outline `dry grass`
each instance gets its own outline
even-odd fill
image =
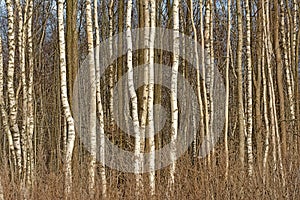
[[[205,163],[204,159],[198,161],[193,165],[188,154],[181,157],[177,162],[176,182],[174,193],[170,194],[168,191],[168,167],[157,171],[156,188],[156,195],[154,199],[250,199],[300,199],[300,179],[299,156],[295,156],[287,161],[289,167],[286,170],[286,184],[284,187],[278,173],[273,173],[270,169],[268,172],[268,182],[264,185],[257,169],[253,178],[249,178],[232,160],[230,164],[230,172],[227,182],[224,177],[225,167],[222,156],[216,155],[216,164],[209,170]],[[143,174],[144,182],[144,189],[141,193],[140,197],[135,196],[134,174],[122,173],[108,169],[107,173],[108,183],[108,193],[109,199],[149,199],[149,189],[147,183],[147,174]],[[35,187],[28,194],[29,199],[42,200],[48,200],[63,199],[63,174],[60,172],[48,172],[47,169],[38,167],[36,175]],[[89,199],[87,187],[88,183],[86,166],[82,164],[74,170],[74,181],[72,199]],[[8,169],[4,168],[1,175],[6,200],[14,200],[21,199],[22,192],[19,185],[14,182],[18,181],[10,181]],[[101,187],[100,176],[97,174],[97,180],[96,199],[101,199]]]

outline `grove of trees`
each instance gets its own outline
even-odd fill
[[[0,199],[262,199],[298,199],[300,192],[300,69],[299,65],[300,19],[299,0],[93,0],[0,0]],[[109,152],[107,138],[113,146],[133,154],[131,159],[117,160],[132,166],[132,170],[117,170],[110,162],[120,155]],[[192,140],[187,150],[179,156],[180,147],[175,144],[187,144],[190,136]],[[172,35],[161,40],[161,30],[172,30]],[[165,155],[171,162],[168,166],[158,167]],[[154,154],[170,144],[168,155]],[[168,43],[172,51],[154,47]],[[104,67],[105,59],[115,59]],[[99,48],[104,43],[108,44],[107,49]],[[142,30],[137,35],[131,30]],[[117,33],[124,38],[116,38]],[[166,68],[157,68],[158,64]]]

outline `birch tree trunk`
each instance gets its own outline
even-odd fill
[[[105,166],[105,135],[104,120],[103,107],[101,99],[100,70],[100,54],[99,50],[100,40],[99,32],[98,19],[98,7],[97,0],[94,0],[94,17],[96,42],[95,55],[96,80],[96,99],[97,109],[98,113],[97,114],[99,121],[100,147],[99,145],[100,151],[100,161],[102,165],[100,167],[100,173],[102,185],[102,195],[103,199],[107,199],[107,184]]]
[[[94,199],[95,189],[95,175],[96,153],[96,147],[97,143],[96,138],[96,96],[95,73],[94,56],[93,33],[92,14],[91,4],[91,0],[86,0],[86,22],[88,49],[88,59],[89,73],[90,83],[89,116],[89,126],[90,148],[90,152],[91,156],[89,166],[89,187],[90,197]]]
[[[229,159],[228,140],[228,136],[229,116],[229,76],[230,56],[230,49],[231,25],[231,0],[228,0],[227,3],[227,37],[226,56],[226,77],[225,86],[226,90],[225,115],[225,130],[224,134],[225,152],[225,163],[226,167],[225,171],[225,175],[226,181],[228,177],[229,165]]]
[[[70,194],[72,187],[72,156],[74,147],[75,135],[75,131],[74,120],[71,113],[68,98],[67,84],[66,77],[67,76],[66,71],[66,64],[65,45],[65,41],[64,20],[63,16],[64,10],[63,5],[64,1],[62,0],[58,0],[57,4],[58,20],[58,29],[59,43],[59,47],[60,55],[59,53],[60,66],[60,70],[61,92],[61,98],[63,109],[64,115],[67,121],[68,127],[68,134],[66,151],[65,160],[64,172],[65,174],[65,186],[64,190],[65,194],[65,198],[68,198]]]
[[[140,141],[140,134],[139,127],[138,112],[137,97],[134,86],[133,72],[132,43],[131,25],[132,17],[131,19],[132,12],[132,8],[133,4],[132,0],[128,0],[127,10],[126,17],[126,31],[127,53],[127,61],[128,77],[128,81],[129,93],[132,105],[132,115],[133,123],[135,138],[134,154],[135,158],[135,162],[134,169],[136,176],[136,194],[139,195],[139,191],[141,184],[141,176],[139,172],[141,168],[141,157],[140,152],[141,148]]]
[[[27,106],[28,109],[27,114],[27,133],[28,155],[27,160],[28,158],[27,183],[29,185],[31,185],[33,180],[34,165],[33,148],[33,143],[32,143],[34,127],[34,117],[33,113],[34,111],[33,92],[33,69],[34,65],[33,60],[33,52],[32,31],[32,25],[33,19],[32,15],[33,11],[33,0],[29,0],[28,9],[28,17],[27,34],[28,40],[27,44],[28,60],[28,67],[29,71],[28,80]]]
[[[109,87],[109,110],[110,116],[109,114],[110,120],[109,118],[110,127],[110,131],[113,133],[111,134],[115,134],[115,121],[113,113],[114,111],[114,100],[113,96],[114,86],[115,79],[114,81],[115,73],[114,68],[114,64],[111,64],[109,67],[109,81],[108,79]],[[110,0],[108,9],[109,21],[109,55],[112,56],[113,54],[113,45],[112,41],[113,31],[113,8],[114,10],[113,4],[114,6],[114,0]],[[114,137],[113,135],[113,139],[114,141]]]
[[[200,49],[201,57],[202,75],[202,79],[203,97],[203,103],[201,103],[200,84],[198,87],[198,100],[200,108],[200,125],[203,126],[202,130],[200,133],[201,140],[203,144],[207,144],[207,141],[204,141],[205,133],[206,130],[206,135],[209,135],[209,125],[208,118],[209,120],[208,103],[206,85],[206,64],[205,53],[209,52],[205,51],[205,45],[206,31],[204,34],[203,27],[203,11],[202,11],[204,6],[202,0],[199,1],[200,9],[200,27],[201,51]],[[205,145],[203,145],[203,149],[201,149],[202,151],[206,151],[205,146]],[[200,106],[203,105],[202,107]]]
[[[18,43],[19,63],[21,71],[22,93],[22,121],[21,136],[20,140],[22,147],[22,152],[23,164],[22,162],[23,167],[22,171],[23,175],[22,179],[26,179],[27,169],[27,114],[28,116],[27,109],[27,84],[26,80],[25,59],[25,48],[26,32],[26,28],[27,27],[23,26],[23,21],[27,22],[27,11],[28,3],[27,1],[26,6],[24,10],[24,17],[23,15],[23,11],[22,6],[21,6],[19,1],[15,2],[18,13],[19,20],[18,21],[18,25],[19,27],[17,31],[18,39]]]
[[[238,114],[239,134],[239,156],[240,164],[242,168],[244,167],[245,151],[245,132],[244,117],[244,113],[243,92],[243,84],[242,63],[242,57],[243,37],[243,30],[242,25],[243,27],[242,18],[243,18],[242,13],[241,2],[242,1],[238,0],[236,2],[237,16],[238,20],[237,24],[238,28],[238,34],[237,55],[237,74],[238,78],[237,82],[238,96]]]
[[[6,135],[8,140],[8,145],[10,153],[11,151],[12,158],[8,158],[8,161],[9,159],[12,166],[12,170],[15,166],[16,167],[17,162],[16,161],[15,148],[14,150],[13,138],[10,129],[8,119],[8,115],[5,109],[5,106],[3,88],[4,84],[3,79],[3,65],[2,46],[2,37],[0,37],[0,109],[2,120],[2,124]],[[11,173],[13,174],[13,170]],[[11,159],[13,160],[10,160]]]
[[[252,57],[251,50],[251,27],[250,14],[251,16],[250,9],[249,0],[246,0],[246,36],[247,34],[246,45],[247,65],[247,79],[248,83],[247,88],[247,119],[248,125],[247,130],[247,143],[248,163],[248,171],[249,177],[253,175],[253,159],[252,140],[253,122],[252,115],[253,111],[252,102],[253,99],[252,94],[252,64],[251,55]]]
[[[270,101],[269,107],[270,107],[271,132],[272,139],[273,153],[273,161],[274,159],[273,168],[274,172],[276,172],[278,163],[277,164],[277,159],[276,155],[278,152],[279,169],[280,175],[281,173],[282,180],[283,185],[285,185],[285,181],[283,167],[282,163],[280,138],[279,137],[278,122],[277,117],[275,99],[275,93],[274,88],[272,71],[271,64],[271,57],[272,53],[271,46],[272,48],[270,37],[270,31],[269,2],[270,1],[266,0],[266,20],[265,33],[266,39],[265,39],[267,55],[268,76],[269,80],[268,81],[269,85]]]
[[[140,124],[141,130],[140,128],[141,134],[140,132],[141,153],[144,153],[145,149],[145,137],[146,131],[150,130],[146,130],[146,126],[148,113],[147,107],[149,104],[148,100],[150,92],[149,91],[149,68],[148,64],[150,64],[150,56],[149,52],[150,38],[150,32],[145,29],[144,36],[141,38],[145,41],[140,41],[145,44],[145,48],[142,50],[142,54],[144,67],[143,73],[139,77],[143,79],[144,85],[142,88],[140,104]],[[143,6],[143,10],[142,15],[143,13],[145,15],[140,17],[144,17],[144,26],[147,28],[151,27],[150,26],[150,1],[148,0],[144,0],[142,6]],[[140,167],[143,167],[143,163],[142,166]]]
[[[15,40],[14,25],[14,15],[12,1],[10,0],[6,0],[7,13],[8,17],[8,46],[9,56],[8,60],[7,81],[8,98],[9,104],[9,111],[10,109],[9,118],[9,123],[13,138],[14,147],[16,156],[17,165],[17,169],[18,175],[21,175],[22,165],[21,153],[20,134],[17,122],[17,105],[15,93],[14,88],[14,83],[15,53],[15,45],[14,38]]]
[[[170,172],[170,178],[169,182],[171,191],[173,191],[174,187],[175,180],[176,160],[176,144],[178,128],[178,115],[177,94],[177,81],[179,62],[179,8],[179,0],[174,0],[173,3],[173,57],[172,65],[171,86],[171,113],[172,111],[171,118],[171,145],[172,145],[170,154],[172,163],[171,165]]]
[[[155,60],[154,50],[155,34],[156,32],[155,27],[156,19],[155,21],[156,13],[155,14],[156,6],[156,0],[150,0],[150,33],[149,48],[150,46],[149,53],[149,79],[148,110],[149,135],[150,159],[149,169],[150,173],[149,175],[150,193],[153,196],[155,193],[155,143],[154,138],[155,134],[154,113],[153,107],[154,103],[154,90],[155,78],[154,74],[155,70],[154,69]]]
[[[288,93],[288,99],[290,111],[290,117],[293,121],[295,118],[295,112],[293,95],[292,88],[292,80],[291,76],[290,67],[291,63],[289,57],[289,46],[287,41],[289,41],[290,40],[286,39],[288,33],[286,33],[285,28],[284,28],[286,24],[285,18],[285,14],[284,1],[282,0],[280,0],[280,17],[281,21],[280,26],[280,30],[282,41],[283,48],[285,69],[287,85]]]
[[[194,20],[194,14],[193,10],[194,10],[193,2],[191,0],[190,3],[190,17],[192,25],[193,32],[194,34],[194,41],[195,43],[194,48],[196,59],[197,87],[197,97],[199,105],[200,113],[200,129],[201,141],[203,141],[204,135],[204,126],[203,119],[204,121],[203,110],[203,103],[201,93],[201,89],[200,70],[199,59],[197,43],[198,42],[197,31]],[[194,136],[193,147],[193,156],[194,160],[196,156],[196,151],[197,145],[196,147],[197,139],[197,131],[194,131],[193,138]],[[200,49],[201,57],[201,65],[203,60],[204,63],[204,53],[202,49]],[[201,37],[203,37],[203,31],[201,28],[200,33],[201,31]],[[201,4],[200,5],[203,3],[201,2],[200,1]]]
[[[204,81],[207,85],[203,84],[203,88],[205,88],[204,93],[205,98],[209,97],[208,98],[208,100],[204,99],[205,111],[205,119],[206,141],[204,141],[206,145],[207,157],[208,166],[210,169],[211,165],[211,159],[210,150],[211,136],[212,138],[211,131],[210,123],[211,117],[211,101],[212,101],[210,93],[212,91],[210,90],[211,84],[211,68],[212,64],[211,51],[212,50],[211,45],[211,27],[210,29],[211,23],[211,2],[210,0],[205,2],[205,19],[204,30],[204,42],[205,46],[204,49],[206,54],[205,57],[205,67],[206,69],[203,74],[205,73]],[[208,91],[206,91],[206,86],[207,88]]]

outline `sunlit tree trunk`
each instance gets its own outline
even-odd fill
[[[283,50],[285,70],[287,86],[288,100],[290,112],[290,119],[294,120],[295,118],[295,114],[294,101],[292,89],[292,81],[290,68],[291,64],[289,57],[289,44],[288,46],[289,41],[290,40],[286,39],[288,33],[286,33],[285,26],[286,25],[285,14],[286,10],[284,6],[284,1],[282,0],[280,0],[280,17],[281,21],[280,26],[280,31],[282,40]]]
[[[213,64],[212,62],[211,45],[211,14],[212,10],[211,12],[212,5],[211,7],[211,2],[210,0],[205,2],[205,8],[204,29],[204,41],[205,47],[204,45],[205,55],[205,65],[203,65],[204,70],[202,75],[205,76],[204,79],[205,84],[203,84],[204,89],[205,87],[204,94],[205,98],[209,97],[207,98],[209,99],[204,99],[205,107],[205,127],[206,135],[205,142],[206,146],[208,167],[209,166],[210,168],[211,164],[211,156],[209,150],[210,152],[211,138],[212,136],[210,124],[211,116],[212,112],[211,107],[212,98],[211,100],[212,95],[210,95],[211,89],[211,72]],[[206,86],[207,88],[208,91],[206,91]]]
[[[211,144],[207,147],[211,146],[212,156],[212,162],[213,168],[216,163],[215,156],[215,150],[214,146],[215,142],[215,134],[213,130],[214,124],[214,89],[215,69],[216,65],[215,67],[214,39],[214,27],[213,23],[214,9],[214,5],[212,0],[210,0],[210,15],[209,17],[210,21],[209,26],[210,32],[209,36],[210,50],[210,67],[209,65],[210,71],[209,69],[210,75],[209,74],[210,79],[208,80],[209,82],[209,97],[210,101],[209,103],[210,105],[209,122],[210,135],[209,140],[210,138],[209,144]]]
[[[202,0],[199,1],[200,11],[200,33],[201,47],[200,52],[201,58],[200,56],[201,61],[200,63],[202,67],[202,83],[203,97],[203,101],[201,104],[201,98],[200,85],[197,86],[198,94],[198,100],[200,108],[200,126],[202,126],[200,132],[200,139],[202,143],[202,144],[206,144],[208,143],[207,139],[209,138],[204,139],[205,137],[205,131],[207,136],[208,134],[209,136],[209,125],[208,118],[209,120],[208,103],[207,93],[206,84],[206,65],[209,63],[206,63],[207,61],[205,57],[206,53],[208,54],[207,50],[209,50],[208,48],[206,51],[205,43],[207,32],[204,33],[203,26],[204,25],[203,20],[203,9],[204,5]],[[202,149],[200,149],[200,155],[198,156],[202,157],[204,156],[206,151],[207,151],[206,147],[207,145],[202,145]],[[209,157],[208,160],[210,160]]]
[[[224,142],[225,146],[225,164],[226,168],[225,171],[225,175],[226,181],[228,177],[229,165],[229,157],[228,140],[228,136],[229,116],[229,76],[230,56],[230,48],[231,28],[231,0],[228,0],[227,3],[227,37],[226,56],[226,75],[225,87],[226,89],[225,116]]]
[[[273,152],[273,169],[275,173],[279,164],[279,167],[280,173],[282,177],[283,185],[285,185],[285,181],[282,162],[281,151],[281,144],[279,136],[278,124],[276,108],[275,99],[274,83],[273,78],[271,64],[272,48],[270,36],[270,25],[269,6],[269,2],[270,1],[266,0],[266,4],[265,33],[266,38],[265,39],[265,43],[267,54],[267,66],[269,88],[270,100],[269,106],[270,108],[270,116],[271,132]],[[278,154],[278,162],[280,163],[277,163],[277,152]]]
[[[262,59],[263,61],[262,55],[262,51],[264,51],[263,46],[263,36],[262,17],[263,13],[262,12],[262,8],[258,13],[258,43],[257,48],[258,46],[257,55],[257,59],[256,72],[255,69],[256,75],[254,75],[255,97],[254,105],[255,107],[255,125],[256,133],[254,136],[256,141],[257,149],[257,160],[256,158],[258,165],[260,174],[262,174],[263,154],[263,140],[262,136],[263,126],[263,115],[261,107],[262,98],[261,94],[262,90]],[[262,2],[260,1],[258,6],[262,7]]]
[[[12,156],[12,158],[8,158],[9,160],[12,159],[11,162],[14,168],[15,166],[16,168],[16,157],[14,148],[13,139],[10,129],[8,119],[8,115],[5,109],[5,106],[3,88],[4,84],[3,79],[3,65],[2,46],[2,39],[0,36],[0,110],[2,119],[2,123],[4,130],[5,133],[7,137],[8,142],[8,146]]]
[[[27,84],[26,79],[25,60],[25,56],[26,32],[26,26],[24,26],[23,21],[27,22],[27,13],[28,1],[24,10],[24,16],[23,13],[23,9],[19,1],[15,2],[18,13],[18,25],[19,27],[17,31],[18,41],[19,64],[20,66],[21,71],[22,93],[22,119],[21,138],[22,152],[23,164],[22,162],[23,168],[22,170],[23,176],[22,178],[26,177],[27,171],[27,114],[28,116],[27,109]]]
[[[150,63],[150,56],[149,51],[150,51],[149,47],[150,43],[150,32],[145,29],[144,35],[139,38],[143,40],[144,41],[139,41],[145,44],[144,48],[142,51],[142,55],[143,59],[142,63],[144,64],[144,69],[143,69],[141,74],[139,75],[141,79],[143,79],[144,86],[142,86],[142,90],[140,96],[141,99],[139,100],[140,104],[140,125],[141,153],[144,153],[145,147],[145,135],[147,131],[146,129],[147,117],[149,113],[148,112],[147,105],[149,105],[148,99],[149,97],[149,68],[148,64]],[[144,0],[142,4],[143,8],[142,14],[141,18],[144,18],[144,26],[147,28],[151,27],[150,26],[150,1],[148,0]],[[143,163],[142,166],[140,167],[143,167]]]
[[[111,64],[109,67],[109,81],[108,79],[109,87],[109,105],[108,103],[109,111],[109,116],[110,130],[114,135],[115,131],[115,121],[113,111],[114,113],[114,102],[113,93],[114,89],[115,75],[114,64]],[[112,39],[113,33],[113,21],[114,17],[113,14],[114,4],[114,0],[110,0],[108,8],[109,24],[109,55],[112,56],[113,54],[113,43]],[[114,141],[114,137],[113,135],[113,139]]]
[[[197,72],[196,70],[197,76],[197,97],[199,105],[200,112],[200,135],[202,136],[201,139],[203,141],[204,130],[204,126],[203,119],[204,121],[203,110],[203,102],[201,94],[201,89],[200,70],[199,60],[198,47],[198,42],[197,31],[194,20],[194,8],[193,3],[194,2],[190,1],[190,15],[192,26],[192,27],[194,34],[194,40],[195,44],[194,49],[195,53],[196,65]],[[194,160],[196,158],[197,142],[197,131],[195,131],[193,135],[193,156]],[[201,57],[201,65],[202,63],[202,59],[204,62],[204,56],[203,58],[204,53],[202,49],[200,49]],[[201,37],[203,37],[203,32],[201,28]],[[195,114],[193,113],[192,113],[193,115]]]
[[[243,26],[242,18],[243,18],[241,5],[241,1],[237,0],[236,3],[237,10],[237,14],[238,22],[237,20],[238,32],[237,57],[236,56],[237,61],[237,78],[238,78],[237,82],[238,96],[238,114],[239,134],[239,155],[240,165],[244,168],[245,150],[245,128],[244,119],[243,88],[243,84],[242,63],[242,57],[243,37],[243,30],[242,26]]]
[[[100,74],[100,54],[99,50],[100,40],[99,32],[98,17],[98,7],[97,0],[94,0],[94,17],[96,42],[95,55],[96,80],[96,94],[97,114],[99,122],[100,145],[99,147],[100,157],[101,166],[99,167],[100,169],[100,173],[102,185],[102,195],[103,199],[107,198],[107,182],[106,178],[105,161],[105,135],[104,120],[103,107],[101,99],[101,95]]]
[[[131,101],[132,107],[132,115],[133,123],[135,138],[134,152],[135,160],[134,169],[136,177],[136,191],[137,195],[139,194],[139,190],[141,185],[141,176],[139,172],[141,168],[140,164],[141,164],[141,158],[140,152],[141,148],[140,143],[140,136],[139,125],[138,112],[137,97],[134,86],[133,68],[132,51],[132,42],[131,25],[132,6],[133,6],[132,0],[128,0],[127,10],[126,17],[126,30],[127,52],[127,61],[128,77],[128,81],[129,93]]]
[[[93,34],[92,13],[91,2],[90,0],[86,0],[86,28],[87,32],[88,52],[88,59],[89,73],[90,83],[89,116],[89,127],[90,147],[90,152],[91,156],[89,166],[89,190],[91,198],[94,198],[95,190],[95,170],[96,158],[96,147],[97,143],[96,138],[96,95],[95,74],[94,55]]]
[[[150,171],[149,177],[150,191],[151,195],[155,195],[155,145],[154,138],[155,134],[154,113],[153,107],[154,103],[154,86],[155,80],[154,71],[155,57],[154,53],[155,53],[154,47],[155,37],[155,27],[156,19],[155,21],[156,13],[156,0],[150,0],[150,24],[151,30],[150,28],[149,53],[149,81],[148,108],[148,112],[149,134],[149,139],[150,155],[149,159],[150,159],[149,163],[150,163],[149,167],[150,167],[149,171]]]
[[[66,150],[65,161],[64,171],[65,175],[65,186],[64,190],[65,192],[65,196],[67,199],[70,194],[72,186],[72,157],[74,146],[75,137],[75,133],[74,120],[71,113],[68,98],[67,84],[66,77],[67,76],[66,71],[66,65],[65,44],[65,40],[64,21],[63,14],[64,10],[63,5],[64,1],[62,0],[58,0],[57,4],[58,20],[58,27],[59,45],[60,57],[59,55],[60,65],[60,70],[61,92],[61,98],[63,109],[64,115],[67,121],[68,127],[68,131],[67,129],[68,134]]]
[[[265,64],[264,59],[265,52],[263,49],[262,54],[262,72],[263,90],[263,105],[264,119],[266,132],[265,137],[265,141],[264,145],[265,149],[263,157],[263,171],[262,175],[263,177],[263,181],[264,185],[266,183],[267,169],[267,164],[269,152],[269,144],[270,132],[269,123],[268,110],[268,106],[267,95],[268,97],[267,88],[267,84],[265,68],[266,68],[264,64]],[[263,16],[263,23],[265,19],[265,16]],[[264,6],[262,8],[264,11]],[[263,38],[265,41],[265,36]],[[269,63],[269,61],[266,62]],[[263,15],[265,15],[264,13]],[[263,46],[265,46],[264,44]]]
[[[177,81],[179,62],[179,0],[174,0],[173,3],[173,58],[172,65],[171,86],[171,113],[172,111],[171,118],[171,142],[172,148],[170,153],[172,164],[171,163],[170,174],[170,178],[169,182],[171,190],[173,189],[175,180],[176,160],[176,144],[178,128],[178,115],[177,94]]]
[[[34,115],[33,88],[33,69],[34,65],[33,60],[33,51],[32,30],[32,25],[33,19],[32,15],[33,11],[33,0],[29,0],[28,9],[28,19],[27,34],[28,40],[27,44],[28,60],[28,67],[29,71],[28,80],[28,91],[27,96],[28,104],[27,119],[27,133],[28,155],[27,160],[28,158],[27,182],[30,186],[33,180],[34,167],[33,146],[33,142],[34,120]]]
[[[246,0],[246,37],[246,45],[247,65],[247,115],[247,143],[248,163],[248,173],[251,177],[253,174],[253,154],[252,139],[253,123],[252,112],[253,114],[252,99],[253,101],[252,94],[252,64],[251,55],[252,57],[251,50],[251,26],[250,15],[251,15],[250,11],[249,0]]]
[[[17,164],[17,170],[19,175],[21,175],[22,166],[21,151],[20,134],[17,122],[17,105],[15,93],[14,88],[14,83],[15,53],[15,44],[14,39],[15,41],[14,24],[14,15],[12,1],[10,0],[6,0],[7,13],[8,17],[8,46],[9,56],[8,60],[7,81],[8,98],[9,106],[9,123],[13,138],[14,147],[16,156]]]

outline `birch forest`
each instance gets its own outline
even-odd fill
[[[0,0],[0,200],[77,199],[300,199],[300,194],[300,42],[300,0],[55,0]]]

